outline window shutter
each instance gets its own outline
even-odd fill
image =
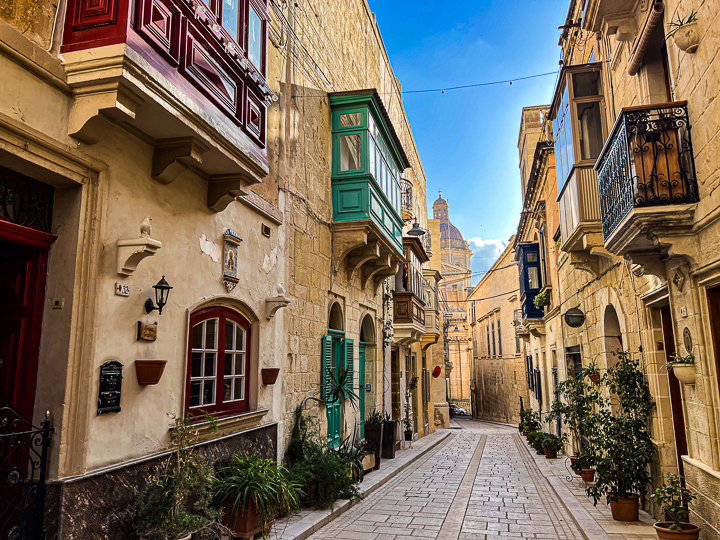
[[[332,337],[328,335],[324,335],[321,340],[322,345],[321,356],[321,397],[324,401],[329,399],[331,383],[331,373],[333,361],[332,356]]]
[[[345,388],[351,390],[354,388],[354,341],[350,339],[345,339],[345,367],[348,372],[346,381]]]

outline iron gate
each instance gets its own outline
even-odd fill
[[[51,438],[50,418],[49,411],[39,428],[20,417],[14,409],[3,406],[0,410],[0,540],[45,540],[43,524],[46,488],[47,457]]]

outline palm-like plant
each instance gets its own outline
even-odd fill
[[[357,410],[357,404],[359,398],[352,385],[352,379],[353,373],[349,368],[341,366],[338,370],[337,376],[331,372],[328,374],[330,378],[330,385],[328,393],[328,398],[325,403],[333,403],[347,400],[353,408]]]
[[[230,465],[220,469],[213,481],[217,500],[219,504],[229,501],[231,508],[231,517],[234,521],[238,511],[247,512],[253,500],[261,514],[261,526],[264,531],[266,522],[274,516],[276,510],[290,511],[298,507],[301,494],[300,487],[288,479],[288,471],[284,466],[277,464],[273,459],[263,459],[257,452],[249,455],[244,454],[240,455],[235,454]]]

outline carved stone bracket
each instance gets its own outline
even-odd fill
[[[348,280],[351,281],[353,276],[365,263],[378,259],[380,256],[380,245],[376,242],[371,242],[363,249],[359,249],[354,252],[348,257],[347,268]]]
[[[117,246],[117,273],[126,276],[130,276],[136,269],[139,263],[145,258],[154,255],[162,246],[162,242],[149,238],[142,237],[128,240],[119,240]]]
[[[271,320],[279,309],[286,307],[291,303],[291,299],[286,297],[274,297],[270,298],[267,298],[265,302],[266,320]]]
[[[248,187],[255,183],[254,179],[243,174],[229,174],[227,175],[218,175],[209,177],[208,182],[208,187],[207,206],[216,213],[225,210],[230,203],[241,197],[248,195]]]
[[[193,137],[184,137],[180,138],[158,140],[154,146],[152,168],[152,178],[159,182],[166,184],[172,183],[179,175],[190,167],[202,165],[202,155],[208,151],[208,146]]]

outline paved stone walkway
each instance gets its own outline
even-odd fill
[[[530,453],[526,451],[515,429],[474,421],[462,421],[462,430],[454,431],[452,436],[385,485],[310,537],[314,540],[400,540],[404,538],[421,538],[447,540],[491,539],[500,537],[575,540],[586,539],[544,476]]]

